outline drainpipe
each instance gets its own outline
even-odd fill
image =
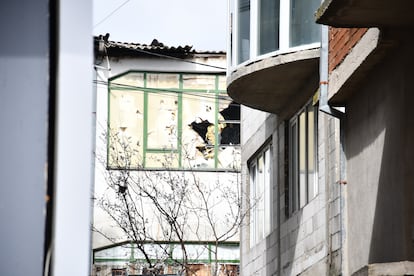
[[[343,128],[344,124],[345,112],[330,106],[328,102],[328,79],[329,71],[328,73],[329,57],[329,26],[321,25],[321,43],[320,66],[320,85],[319,106],[319,110],[340,120],[340,146],[339,175],[340,179],[338,182],[340,185],[340,193],[339,197],[340,203],[340,217],[341,227],[340,231],[341,269],[343,273],[346,270],[346,266],[344,262],[345,255],[344,242],[345,235],[344,212],[343,187],[345,183],[346,160],[344,150],[344,133]],[[330,267],[332,260],[332,254],[331,250],[332,244],[329,229],[329,211],[331,199],[329,193],[329,183],[326,188],[326,217],[328,250],[328,262]],[[330,275],[330,269],[328,269],[327,274]]]
[[[319,106],[319,110],[330,115],[342,120],[344,116],[344,112],[332,107],[328,103],[328,65],[329,43],[329,30],[328,26],[322,25],[321,30],[321,43],[320,66],[320,87]]]

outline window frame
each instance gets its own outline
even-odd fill
[[[250,20],[249,59],[241,61],[239,48],[240,50],[239,40],[240,28],[239,9],[241,0],[231,0],[229,6],[235,8],[230,18],[231,22],[231,29],[229,32],[229,39],[232,46],[230,50],[232,51],[229,56],[231,59],[229,63],[232,69],[243,66],[252,62],[258,60],[276,55],[320,47],[320,36],[316,37],[314,42],[311,42],[295,46],[291,45],[291,9],[291,0],[280,0],[279,15],[279,37],[278,41],[279,45],[278,49],[273,51],[260,53],[260,28],[261,24],[260,19],[260,6],[261,0],[250,0]],[[321,28],[315,21],[315,28],[319,28],[319,33]]]
[[[319,192],[318,185],[318,164],[317,160],[318,156],[318,108],[311,100],[300,109],[288,122],[288,131],[287,135],[288,147],[288,196],[288,214],[290,215],[303,208],[312,200],[316,197]],[[312,140],[313,156],[310,156],[309,150],[310,142],[309,115],[313,111],[313,135]],[[301,116],[304,116],[304,120],[305,124],[304,131],[306,135],[301,143],[301,137],[300,133],[301,129]],[[305,171],[302,175],[305,182],[301,183],[301,171],[300,167],[304,165]],[[313,162],[314,169],[311,174],[309,168],[310,162]],[[306,146],[302,156],[301,144]],[[304,164],[301,165],[301,158],[304,158]]]
[[[186,109],[183,105],[183,97],[186,93],[192,97],[198,94],[211,94],[212,100],[211,104],[214,109],[214,131],[215,141],[220,141],[220,136],[218,126],[219,123],[228,122],[228,120],[220,120],[219,116],[220,108],[220,100],[232,101],[228,96],[220,78],[225,78],[225,72],[188,72],[184,71],[174,72],[133,70],[129,70],[113,77],[108,80],[108,98],[107,125],[108,133],[106,139],[107,148],[106,152],[107,156],[107,169],[153,170],[165,170],[167,167],[147,167],[147,154],[168,154],[170,153],[178,155],[178,165],[167,169],[174,170],[221,171],[240,171],[240,165],[230,168],[222,168],[219,166],[218,153],[220,148],[227,147],[232,147],[239,151],[240,149],[240,144],[226,144],[216,143],[212,146],[214,154],[214,165],[211,167],[200,168],[185,166],[183,163],[185,158],[183,151],[183,113]],[[118,91],[134,91],[138,93],[142,93],[143,109],[142,146],[143,150],[139,157],[143,160],[137,162],[141,164],[137,167],[131,166],[132,167],[115,166],[110,164],[110,147],[111,143],[110,139],[111,123],[111,89]],[[177,143],[172,149],[151,147],[148,145],[149,95],[156,92],[169,93],[176,93],[177,109]],[[178,76],[177,88],[155,88],[147,86],[147,76],[150,74],[169,74]],[[192,75],[199,76],[214,76],[214,89],[205,89],[187,88],[183,87],[184,82],[183,77]],[[129,74],[143,74],[143,87],[128,87],[122,88],[123,84],[118,86],[115,81]],[[231,120],[232,124],[240,124],[240,120]]]
[[[267,142],[261,148],[248,162],[249,180],[249,226],[250,248],[252,248],[267,237],[271,233],[273,222],[273,216],[272,218],[273,210],[272,206],[273,198],[272,187],[273,179],[273,148],[271,143]],[[262,181],[258,180],[260,163],[261,158],[263,161],[263,170],[268,169],[268,174],[264,173]],[[263,196],[262,198],[258,198],[257,192],[261,192]],[[258,224],[260,218],[262,222],[262,225]],[[258,186],[263,184],[263,187]]]

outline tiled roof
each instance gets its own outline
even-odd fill
[[[105,46],[107,53],[111,56],[137,56],[148,55],[148,53],[155,54],[166,55],[170,56],[179,57],[191,56],[197,54],[225,54],[225,52],[211,52],[205,51],[199,52],[193,49],[193,47],[189,45],[173,47],[167,46],[155,39],[149,44],[132,43],[111,41],[109,39],[109,33],[104,36],[102,35],[94,37],[94,49],[96,54],[103,50],[102,47]]]
[[[121,42],[109,41],[107,42],[107,46],[110,48],[123,48],[137,50],[137,49],[141,50],[154,51],[169,51],[186,52],[190,52],[192,48],[193,47],[188,45],[184,46],[172,47],[166,46],[162,43],[158,42],[155,38],[150,45],[146,44],[130,43]]]

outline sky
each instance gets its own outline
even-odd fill
[[[93,34],[97,35],[109,33],[110,35],[109,40],[125,42],[131,42],[145,44],[150,44],[154,38],[168,46],[179,46],[192,45],[194,50],[217,51],[226,50],[227,28],[227,0],[209,0],[205,1],[199,0],[93,0]]]

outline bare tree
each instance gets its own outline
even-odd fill
[[[195,170],[180,171],[171,169],[173,158],[167,154],[163,155],[163,160],[157,160],[163,164],[164,169],[159,171],[141,170],[139,158],[140,154],[131,143],[131,139],[117,133],[109,135],[111,150],[109,156],[101,156],[97,159],[104,164],[109,159],[114,169],[105,170],[107,190],[96,199],[96,205],[103,210],[125,237],[132,242],[145,261],[143,272],[149,275],[161,274],[160,269],[168,265],[177,268],[177,272],[183,275],[196,275],[196,269],[191,265],[190,260],[198,258],[202,252],[189,252],[187,241],[196,241],[205,245],[204,249],[212,256],[212,275],[229,275],[224,265],[220,270],[219,263],[219,245],[237,237],[240,226],[247,221],[248,210],[242,209],[241,200],[240,173],[233,173],[231,177],[222,173],[213,179],[203,180]],[[104,230],[93,227],[94,230],[114,242],[115,238],[107,234]]]

